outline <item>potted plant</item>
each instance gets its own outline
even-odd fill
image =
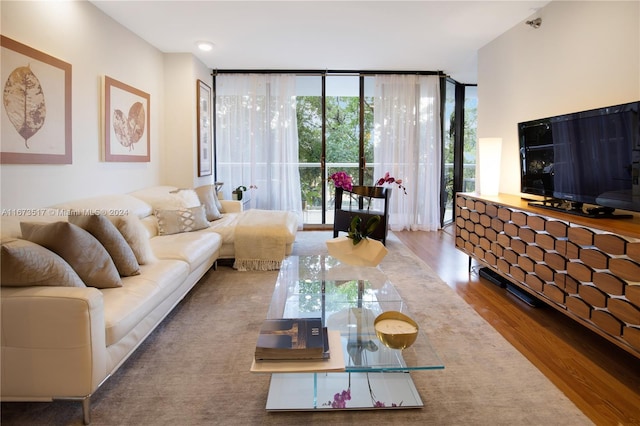
[[[243,197],[243,192],[247,190],[246,186],[241,185],[232,191],[232,198],[235,200],[241,201]]]
[[[344,263],[355,266],[374,266],[378,265],[388,252],[385,246],[379,241],[368,238],[380,223],[381,217],[376,215],[370,218],[364,227],[362,225],[362,219],[358,216],[354,216],[350,224],[348,235],[335,238],[326,241],[327,248],[330,255]]]

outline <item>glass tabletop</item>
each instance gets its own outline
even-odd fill
[[[375,372],[443,369],[444,365],[430,344],[424,331],[420,328],[416,341],[409,347],[401,350],[388,347],[377,337],[374,325],[375,318],[385,311],[398,311],[413,319],[406,303],[379,267],[356,267],[344,264],[327,255],[290,256],[283,262],[275,287],[267,316],[269,319],[280,318],[319,317],[328,330],[340,331],[342,348],[347,372]]]

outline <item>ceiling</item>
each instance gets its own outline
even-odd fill
[[[509,29],[535,16],[538,9],[550,1],[517,0],[513,1],[326,1],[239,1],[166,1],[133,1],[91,0],[95,6],[162,52],[191,52],[211,69],[343,70],[443,71],[459,82],[472,84],[477,83],[477,53],[480,48]],[[214,43],[213,51],[204,53],[197,49],[196,42],[202,40]]]

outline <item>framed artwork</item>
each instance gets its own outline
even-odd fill
[[[109,162],[150,162],[150,95],[142,91],[104,75],[103,88],[103,100],[104,161]]]
[[[5,164],[72,164],[72,68],[70,64],[4,36],[0,36],[1,62],[0,76],[2,84],[3,99],[0,126],[1,130],[0,163]]]
[[[211,111],[212,95],[212,91],[210,87],[201,80],[197,80],[197,106],[198,128],[197,136],[198,142],[198,176],[208,176],[212,174],[212,115]]]

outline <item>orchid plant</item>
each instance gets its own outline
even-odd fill
[[[392,176],[391,176],[389,172],[386,172],[385,175],[377,180],[375,185],[378,186],[383,186],[386,184],[397,184],[399,189],[402,189],[405,195],[407,194],[406,188],[403,184],[403,180],[401,179],[397,179]]]
[[[353,181],[352,177],[343,171],[335,172],[328,178],[334,182],[335,187],[345,189],[343,190],[351,191],[353,188]]]
[[[378,215],[374,215],[368,220],[364,231],[361,230],[361,226],[362,220],[359,216],[354,216],[350,223],[350,228],[348,232],[348,238],[353,239],[353,245],[357,245],[359,243],[364,239],[368,238],[376,229],[382,218]]]
[[[353,180],[351,176],[344,171],[336,172],[329,176],[329,180],[333,181],[334,185],[345,190],[350,191],[353,189]],[[403,184],[403,179],[396,179],[395,177],[391,176],[389,172],[386,172],[384,176],[376,180],[374,186],[383,186],[387,184],[396,184],[398,188],[403,190],[404,194],[407,194],[406,188]]]

